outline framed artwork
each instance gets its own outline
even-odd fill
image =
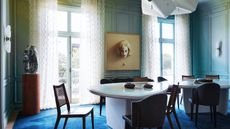
[[[106,56],[106,69],[109,70],[139,70],[140,68],[140,37],[138,34],[134,34],[116,33],[106,33],[106,45],[105,49]]]

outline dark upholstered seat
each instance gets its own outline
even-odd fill
[[[65,118],[65,120],[63,128],[65,128],[68,118],[73,117],[82,117],[83,125],[83,129],[87,128],[84,126],[86,125],[85,123],[86,119],[85,118],[90,114],[91,114],[92,128],[94,129],[94,120],[93,107],[82,107],[80,106],[73,109],[73,107],[71,110],[69,101],[64,84],[60,84],[62,85],[55,86],[55,85],[53,86],[55,97],[56,104],[57,110],[57,118],[54,129],[57,129],[59,122],[61,118]],[[65,106],[66,106],[67,110],[65,111],[61,110],[61,106],[62,107]]]
[[[165,78],[160,76],[158,77],[157,78],[158,82],[169,81]]]
[[[165,114],[167,101],[167,95],[165,94],[155,94],[157,95],[153,95],[138,101],[133,101],[131,107],[131,115],[124,115],[123,118],[125,121],[125,123],[126,129],[131,128],[155,128],[162,129],[162,127],[164,123]]]
[[[210,80],[216,79],[220,79],[220,76],[218,75],[206,75],[205,78],[208,79],[212,79]]]
[[[197,124],[199,105],[211,106],[210,107],[211,121],[214,114],[214,125],[216,128],[216,106],[219,105],[220,89],[220,88],[219,84],[213,83],[206,83],[204,84],[203,84],[197,88],[193,89],[192,96],[192,98],[189,98],[189,102],[191,103],[191,121],[193,118],[193,107],[195,103],[196,105],[196,111],[195,124],[197,127]]]

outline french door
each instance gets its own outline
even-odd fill
[[[59,78],[59,82],[61,83],[65,83],[67,91],[68,96],[69,94],[70,102],[73,103],[78,103],[79,101],[79,77],[80,59],[79,61],[80,53],[80,23],[81,15],[79,9],[80,8],[64,7],[60,7],[58,13],[58,60]]]

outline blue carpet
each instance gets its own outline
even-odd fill
[[[48,109],[50,110],[45,110],[40,112],[39,114],[31,116],[23,116],[19,114],[16,121],[14,125],[14,129],[53,129],[55,124],[56,118],[56,109]],[[184,110],[177,110],[177,114],[182,127],[182,129],[214,129],[214,127],[210,120],[210,115],[208,114],[199,114],[198,121],[198,127],[196,128],[194,123],[195,122],[190,120],[190,116],[186,114],[185,114]],[[99,115],[99,105],[93,105],[94,107],[94,115],[95,129],[111,129],[106,125],[105,108],[106,107],[104,107],[102,116]],[[230,114],[226,115],[228,116],[218,115],[217,118],[217,129],[230,129]],[[72,118],[68,120],[67,124],[66,129],[81,129],[82,127],[82,119],[80,118]],[[87,117],[86,123],[86,127],[87,129],[91,129],[91,117]],[[167,119],[165,119],[165,121],[163,129],[170,129]],[[64,119],[61,119],[61,120],[58,127],[61,129],[63,127]],[[177,129],[177,126],[174,118],[172,114],[172,116],[175,129]]]

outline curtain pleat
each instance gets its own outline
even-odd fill
[[[89,104],[98,103],[99,101],[99,97],[89,92],[89,88],[99,86],[100,82],[100,79],[103,78],[104,74],[104,21],[105,1],[103,0],[82,0],[81,4],[82,22],[81,36],[80,57],[80,70],[79,85],[79,89],[80,103],[83,104]]]
[[[150,78],[155,79],[160,75],[160,53],[159,34],[159,30],[157,18],[152,16],[143,15],[142,18],[142,57],[142,70],[141,72],[142,76],[146,76]]]
[[[192,73],[191,55],[190,35],[190,29],[189,14],[185,14],[183,15],[176,15],[175,18],[175,81],[177,82],[181,81],[182,75],[191,75]]]
[[[40,108],[43,109],[55,107],[55,102],[53,89],[53,85],[58,83],[58,68],[57,45],[57,35],[56,24],[57,4],[57,0],[29,0],[29,16],[30,14],[29,21],[29,45],[33,45],[37,48],[38,52],[38,74],[40,74]]]

